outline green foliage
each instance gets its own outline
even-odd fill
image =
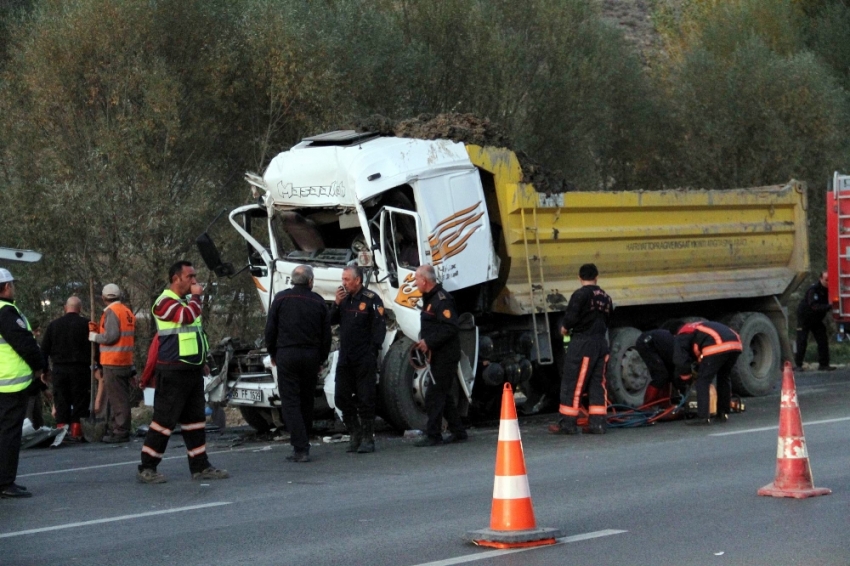
[[[850,50],[841,38],[850,21],[846,0],[657,0],[656,23],[666,50],[647,67],[617,29],[602,20],[596,4],[580,0],[237,0],[23,0],[0,5],[0,244],[41,250],[46,258],[35,266],[13,266],[26,278],[19,290],[30,312],[38,312],[43,292],[65,282],[112,281],[132,291],[132,306],[144,312],[165,283],[164,274],[171,262],[184,257],[196,260],[192,241],[222,209],[244,204],[251,197],[241,178],[246,170],[261,171],[273,156],[304,137],[377,112],[397,120],[421,113],[469,112],[501,124],[519,148],[548,167],[559,170],[581,190],[680,187],[725,188],[780,183],[794,177],[809,182],[814,265],[823,261],[823,184],[834,169],[850,170],[847,129]],[[262,329],[251,279],[244,276],[217,284],[207,311],[215,335],[258,335]],[[212,229],[226,259],[241,266],[244,248],[223,219]]]

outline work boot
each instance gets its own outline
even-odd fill
[[[362,453],[371,453],[375,451],[374,430],[374,419],[367,419],[362,422],[363,432],[363,441],[356,453],[364,454]]]
[[[562,418],[556,423],[549,425],[548,431],[553,434],[577,435],[580,432],[577,426],[575,417],[568,417],[566,418]]]
[[[290,455],[285,458],[288,461],[296,463],[306,463],[311,461],[309,456],[309,452],[300,452],[296,451]]]
[[[712,424],[711,419],[709,418],[694,418],[685,422],[686,425],[691,426],[708,426]]]
[[[459,432],[448,434],[443,440],[444,443],[454,443],[463,442],[468,440],[468,433],[465,431],[459,431]]]
[[[137,480],[141,483],[151,484],[155,484],[166,483],[166,477],[162,474],[151,468],[145,468],[137,471]]]
[[[350,437],[349,445],[345,452],[351,453],[358,452],[362,441],[363,431],[359,418],[356,416],[352,418],[345,419],[344,422],[349,431]]]
[[[14,483],[12,483],[0,489],[0,498],[25,498],[32,497],[32,493],[30,492],[24,487]]]
[[[592,415],[589,419],[589,423],[588,432],[591,434],[605,434],[607,426],[607,420],[605,416],[599,415]]]
[[[414,446],[419,447],[430,447],[437,446],[443,444],[442,436],[436,437],[428,436],[424,436],[424,437],[414,442]]]
[[[209,466],[200,472],[196,472],[192,474],[192,480],[211,480],[226,479],[230,477],[229,473],[225,470],[217,469],[212,466]]]

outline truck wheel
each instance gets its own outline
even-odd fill
[[[637,407],[643,404],[645,390],[650,380],[649,371],[634,347],[637,339],[642,331],[632,327],[622,327],[610,330],[610,355],[607,370],[607,390],[610,399],[613,403]]]
[[[425,396],[426,378],[424,370],[415,370],[409,363],[408,352],[413,343],[410,339],[403,337],[395,342],[384,357],[378,394],[384,414],[383,417],[396,429],[400,431],[409,430],[425,430],[427,419],[424,400]]]
[[[265,433],[271,430],[272,426],[272,418],[270,412],[271,409],[266,408],[246,407],[239,407],[240,412],[244,420],[259,433]]]
[[[760,313],[750,312],[740,312],[725,319],[727,325],[740,334],[743,350],[731,373],[732,386],[735,393],[752,396],[761,396],[770,393],[781,376],[781,349],[778,331],[768,317]]]

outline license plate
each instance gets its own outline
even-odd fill
[[[234,399],[239,399],[260,402],[263,400],[262,391],[258,389],[246,389],[236,388],[233,390],[232,397]]]

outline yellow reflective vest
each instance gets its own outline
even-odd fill
[[[183,324],[162,320],[153,315],[156,322],[159,343],[158,362],[180,362],[192,365],[201,365],[205,363],[208,346],[207,339],[202,327],[201,316],[198,316],[191,324]],[[152,315],[154,309],[163,297],[167,297],[176,300],[184,307],[188,306],[186,301],[168,288],[157,299],[152,308]]]
[[[28,387],[32,381],[33,372],[31,368],[17,352],[0,335],[0,393],[13,393],[22,391]],[[26,324],[26,329],[32,331],[29,322],[17,306],[12,303],[0,300],[0,308],[7,306],[14,308]]]

